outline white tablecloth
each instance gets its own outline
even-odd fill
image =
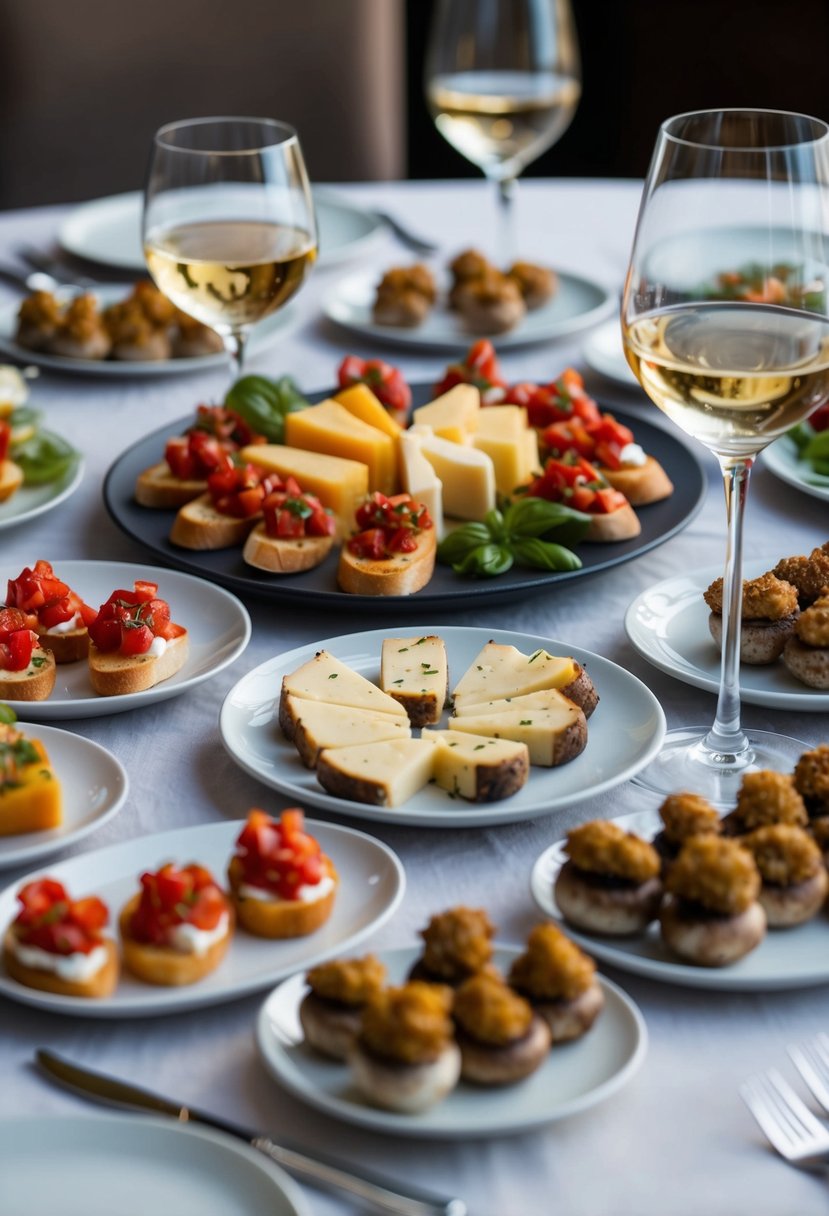
[[[193,1015],[120,1024],[59,1018],[0,1001],[0,1114],[87,1113],[87,1108],[49,1086],[30,1068],[34,1048],[47,1044],[76,1058],[245,1123],[465,1197],[473,1215],[649,1216],[818,1214],[827,1211],[827,1181],[793,1171],[768,1151],[737,1093],[743,1076],[770,1064],[785,1067],[785,1044],[828,1028],[829,988],[765,995],[727,995],[674,988],[610,972],[642,1006],[650,1033],[650,1054],[637,1078],[607,1104],[535,1134],[468,1144],[406,1142],[356,1130],[310,1111],[287,1096],[266,1076],[254,1050],[253,1027],[259,996]],[[174,826],[241,817],[252,804],[279,805],[227,757],[218,740],[217,715],[224,695],[242,674],[279,651],[342,632],[383,625],[382,613],[347,618],[250,602],[254,640],[234,667],[188,695],[128,714],[67,725],[117,752],[132,779],[129,803],[115,821],[82,844],[85,850]],[[3,575],[39,557],[146,560],[146,554],[119,533],[101,507],[101,479],[112,460],[137,437],[223,394],[225,376],[217,371],[191,377],[117,382],[44,375],[35,384],[34,399],[54,428],[72,437],[88,458],[84,485],[67,504],[42,519],[0,534]],[[429,618],[424,627],[466,623],[536,632],[595,650],[642,677],[661,699],[670,724],[710,721],[715,699],[661,674],[636,656],[623,634],[623,614],[632,597],[662,577],[718,561],[724,544],[723,504],[717,468],[709,457],[710,491],[704,510],[688,529],[652,553],[609,573],[518,604]],[[405,903],[372,947],[410,944],[431,913],[458,902],[487,906],[505,941],[518,943],[538,917],[528,895],[528,870],[538,853],[577,820],[615,813],[613,793],[562,815],[489,830],[425,831],[371,825],[403,858],[409,882]],[[620,285],[634,226],[640,187],[634,182],[533,181],[523,184],[519,201],[522,253]],[[482,182],[350,187],[347,196],[386,208],[426,234],[440,234],[447,253],[489,237],[495,203]],[[279,343],[252,360],[250,370],[292,373],[308,391],[327,387],[343,353],[380,354],[321,320],[319,304],[345,266],[316,272],[297,302],[298,323]],[[746,534],[746,559],[807,551],[829,535],[825,506],[781,484],[760,466],[752,486]],[[580,338],[511,354],[502,360],[509,378],[550,378],[580,356]],[[22,241],[44,244],[55,236],[62,209],[0,214],[0,258]],[[813,745],[827,737],[825,717],[745,707],[748,725],[782,730]],[[657,413],[640,395],[588,378],[602,399],[654,418]],[[432,379],[444,363],[440,356],[390,355],[411,379]],[[378,268],[408,257],[385,236],[369,254]],[[312,1194],[315,1211],[342,1214],[348,1205]]]

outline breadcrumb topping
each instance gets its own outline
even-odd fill
[[[707,910],[722,915],[740,914],[756,900],[761,884],[760,875],[753,857],[738,841],[708,834],[690,838],[684,845],[666,877],[666,887],[669,892],[680,898],[700,905]]]
[[[823,850],[829,849],[829,814],[818,817],[810,821],[809,828],[819,848]]]
[[[363,1011],[361,1022],[360,1039],[369,1050],[382,1057],[405,1064],[425,1063],[436,1059],[453,1037],[453,1025],[450,1015],[454,993],[449,987],[418,981],[412,981],[404,985],[385,989],[370,998]]]
[[[455,278],[459,282],[477,278],[494,269],[492,265],[485,256],[476,249],[472,248],[463,251],[450,262],[449,269]]]
[[[515,959],[510,970],[509,979],[512,985],[535,1000],[571,1000],[582,994],[594,982],[595,962],[553,924],[542,924],[534,928],[529,935],[525,952]]]
[[[632,833],[626,832],[612,821],[596,820],[575,828],[568,833],[565,851],[577,868],[595,874],[611,876],[641,883],[659,874],[661,866],[659,856],[651,844]]]
[[[737,799],[736,815],[742,830],[747,831],[773,823],[787,823],[803,827],[809,818],[801,796],[795,787],[792,776],[768,770],[745,773]]]
[[[103,324],[95,298],[90,293],[85,293],[74,298],[68,306],[60,324],[61,331],[75,339],[82,341],[92,336],[103,329]]]
[[[309,971],[306,977],[307,982],[314,993],[321,997],[354,1006],[360,1006],[382,989],[386,975],[386,967],[375,955],[368,955],[360,959],[334,960],[320,964]]]
[[[510,988],[501,977],[488,973],[481,973],[466,980],[455,992],[454,1015],[456,1022],[473,1038],[483,1043],[498,1047],[503,1046],[523,1037],[529,1029],[533,1016],[533,1011],[529,1003]]]
[[[758,578],[743,581],[741,615],[743,619],[777,621],[791,615],[798,611],[798,595],[795,587],[767,572]],[[723,579],[719,578],[713,582],[705,592],[703,598],[712,612],[722,615],[723,609]]]
[[[390,268],[382,277],[377,288],[378,295],[397,295],[411,291],[423,296],[431,303],[435,302],[437,291],[434,276],[428,267],[420,262],[411,266]]]
[[[421,932],[425,945],[422,963],[428,972],[450,982],[467,977],[483,969],[493,956],[491,942],[495,929],[484,910],[459,906],[432,917],[426,929]]]
[[[804,829],[787,824],[773,824],[755,830],[744,837],[741,842],[752,852],[763,881],[778,886],[789,886],[809,879],[821,869],[823,861],[820,849]]]
[[[54,294],[44,291],[35,291],[21,303],[18,313],[19,321],[37,327],[46,327],[51,328],[59,323],[61,316],[61,307]]]
[[[691,793],[681,793],[668,796],[659,808],[659,813],[663,823],[666,838],[674,844],[681,844],[688,838],[695,835],[707,833],[719,833],[721,829],[721,821],[718,812],[705,798]]]
[[[808,645],[816,647],[829,647],[829,588],[823,588],[824,594],[817,598],[811,606],[805,608],[795,624],[795,633],[800,640]]]
[[[829,814],[829,744],[821,744],[815,749],[805,752],[797,762],[794,772],[794,783],[797,790],[808,803],[826,807],[826,814]]]
[[[773,572],[777,577],[790,583],[796,588],[802,607],[807,606],[814,601],[829,584],[829,541],[822,546],[814,549],[808,557],[800,555],[782,559],[775,567]]]

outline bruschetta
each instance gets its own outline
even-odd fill
[[[256,524],[248,536],[243,552],[243,559],[250,565],[270,573],[289,574],[310,569],[318,565],[325,559],[332,548],[337,527],[335,517],[316,496],[302,492],[294,478],[289,477],[283,482],[277,478],[278,486],[269,493],[262,505],[263,520]]]
[[[36,632],[31,629],[27,615],[15,608],[0,608],[0,700],[19,701],[39,701],[47,699],[54,687],[56,676],[56,668],[54,656],[51,651],[43,648]]]
[[[11,425],[4,419],[0,417],[0,502],[7,501],[22,485],[24,476],[22,468],[8,457],[8,453],[11,440],[12,430]]]
[[[426,585],[433,575],[436,555],[436,532],[427,509],[406,494],[388,497],[376,491],[356,512],[357,530],[342,547],[338,571],[338,582],[341,589],[350,593],[371,596],[412,594]]]
[[[16,718],[8,706],[0,706],[0,837],[49,830],[60,826],[62,819],[61,789],[59,780],[51,767],[45,748],[40,740],[27,738],[15,725]]]
[[[601,475],[610,486],[622,492],[633,506],[640,506],[663,500],[671,495],[674,487],[661,465],[636,443],[633,431],[608,413],[602,413],[596,418],[572,417],[567,421],[553,423],[539,432],[540,447],[545,454],[558,460],[571,456],[582,457],[596,467]]]
[[[219,407],[202,406],[198,408],[195,422],[184,435],[172,438],[167,442],[163,460],[143,471],[136,480],[135,499],[140,505],[162,509],[178,508],[207,491],[207,476],[223,465],[224,457],[245,446],[258,444],[262,440],[235,411]]]
[[[171,621],[169,604],[157,597],[158,584],[137,580],[132,591],[116,590],[101,608],[96,619],[90,627],[89,670],[92,686],[97,693],[104,696],[126,694],[145,690],[171,677],[182,667],[188,656],[188,633],[185,627]]]
[[[207,476],[207,492],[185,504],[179,509],[170,534],[171,543],[193,550],[214,550],[243,544],[256,521],[261,518],[263,504],[270,490],[280,482],[278,478],[267,476],[252,464],[241,462],[236,456],[224,455],[221,464]]]
[[[526,492],[530,496],[563,503],[592,517],[584,540],[596,542],[614,542],[632,539],[641,533],[641,525],[635,512],[623,493],[609,485],[598,469],[582,457],[572,455],[562,460],[548,459],[543,472],[531,482]]]
[[[50,650],[58,664],[74,662],[86,658],[89,647],[88,627],[96,618],[97,612],[83,601],[68,585],[58,578],[49,562],[39,559],[32,568],[26,567],[16,579],[8,580],[6,604],[25,613],[31,627],[37,634],[42,644]]]

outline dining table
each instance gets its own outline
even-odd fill
[[[775,1065],[795,1081],[786,1046],[829,1028],[829,984],[784,991],[736,992],[682,987],[632,975],[603,964],[601,970],[633,996],[647,1021],[648,1053],[639,1073],[603,1104],[530,1132],[476,1139],[412,1139],[365,1130],[315,1111],[281,1089],[267,1073],[254,1045],[254,1024],[265,993],[174,1016],[110,1021],[57,1015],[0,998],[0,1116],[87,1116],[96,1110],[48,1083],[32,1066],[40,1047],[267,1133],[466,1201],[471,1216],[735,1216],[818,1216],[828,1210],[827,1176],[792,1169],[772,1152],[740,1098],[739,1085],[748,1075]],[[257,805],[275,814],[287,801],[241,770],[222,747],[217,724],[223,699],[244,673],[283,651],[358,630],[398,627],[379,601],[355,614],[243,596],[254,626],[249,647],[233,665],[184,695],[115,715],[61,722],[63,728],[101,743],[119,758],[130,776],[129,800],[120,814],[65,854],[76,854],[162,830],[239,819]],[[85,455],[85,473],[78,491],[54,510],[0,533],[3,575],[41,558],[157,563],[113,524],[102,503],[102,486],[108,468],[124,449],[147,433],[225,397],[229,372],[220,366],[188,375],[104,378],[43,372],[31,384],[31,403]],[[416,595],[403,621],[426,633],[448,625],[519,631],[596,652],[640,678],[659,699],[670,727],[712,721],[716,697],[652,667],[631,647],[622,621],[634,597],[664,578],[721,563],[725,552],[725,516],[721,476],[714,457],[693,444],[708,476],[704,504],[685,529],[634,560],[510,603],[478,605],[473,593],[452,610],[419,611]],[[431,915],[455,904],[486,908],[501,942],[519,946],[542,917],[529,895],[530,869],[540,853],[577,823],[635,807],[637,792],[629,785],[529,821],[482,827],[427,828],[338,818],[380,838],[398,854],[408,881],[402,906],[368,942],[373,951],[413,945]],[[621,293],[642,186],[635,180],[531,179],[522,182],[516,208],[521,256],[589,277]],[[309,393],[331,387],[344,354],[388,358],[412,382],[435,382],[447,361],[446,353],[369,342],[340,329],[323,315],[322,303],[342,274],[406,263],[413,258],[386,229],[352,262],[318,266],[292,305],[292,319],[271,343],[253,350],[246,371],[291,376]],[[436,265],[472,244],[487,248],[495,234],[495,204],[483,181],[412,181],[331,186],[348,201],[390,214],[440,247]],[[827,505],[776,479],[760,459],[752,475],[745,529],[745,559],[771,566],[783,555],[809,552],[829,537]],[[507,379],[548,382],[573,365],[600,404],[676,432],[638,388],[605,379],[584,367],[582,332],[552,342],[502,351],[501,360]],[[8,263],[21,245],[52,247],[68,206],[0,213],[0,261]],[[748,704],[742,711],[746,726],[785,733],[812,747],[829,739],[826,715]],[[355,1209],[343,1198],[308,1191],[313,1212],[338,1216]],[[4,887],[24,874],[24,867],[2,875]],[[2,285],[0,303],[14,303],[14,291]]]

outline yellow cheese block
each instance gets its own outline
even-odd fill
[[[364,463],[331,455],[325,455],[289,446],[265,444],[248,446],[240,453],[243,459],[283,478],[293,476],[304,491],[316,496],[339,517],[340,533],[353,529],[355,511],[369,491],[368,468]]]
[[[479,390],[474,386],[466,384],[459,384],[426,405],[414,410],[413,415],[413,423],[418,426],[430,426],[436,436],[455,443],[468,444],[477,428],[481,410]]]
[[[36,762],[24,765],[17,769],[14,783],[6,786],[0,785],[0,836],[21,834],[55,828],[62,823],[61,792],[60,784],[50,767],[48,757],[41,743],[36,740],[28,740],[39,756]]]
[[[443,487],[443,509],[445,515],[479,522],[496,504],[496,488],[494,466],[489,455],[472,447],[452,442],[433,434],[428,426],[418,426],[409,429],[419,441],[420,449],[433,468]]]
[[[394,440],[401,434],[401,428],[367,384],[356,384],[345,389],[335,395],[334,399],[356,418],[384,432]]]
[[[479,414],[476,435],[485,435],[504,438],[511,437],[516,437],[524,433],[529,428],[527,411],[524,407],[513,405],[497,405],[484,407]]]
[[[493,462],[497,489],[500,494],[511,496],[517,487],[527,485],[539,465],[537,432],[528,426],[526,410],[522,407],[508,405],[485,407],[480,413],[478,428],[473,438],[473,446],[490,456]]]
[[[459,714],[468,706],[510,697],[518,697],[546,689],[563,689],[576,678],[576,666],[572,657],[553,656],[540,649],[527,656],[512,646],[489,642],[481,650],[465,673],[453,692],[455,714]]]
[[[397,454],[395,441],[387,434],[356,417],[337,401],[328,400],[285,417],[285,440],[289,446],[360,462],[368,467],[369,490],[390,494],[395,493],[397,473]]]

